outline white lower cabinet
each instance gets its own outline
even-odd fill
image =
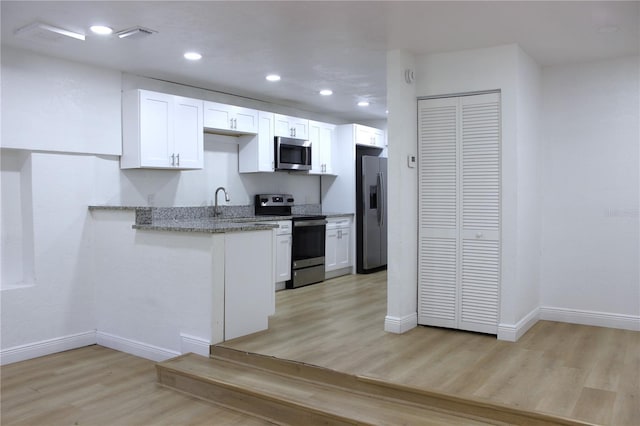
[[[292,223],[289,219],[284,221],[266,222],[279,226],[273,230],[273,287],[271,291],[271,304],[270,315],[275,314],[275,291],[280,290],[285,288],[285,282],[291,279],[292,233]]]
[[[275,282],[283,282],[291,279],[291,259],[292,235],[289,227],[289,233],[276,236],[276,250],[275,273]],[[287,220],[288,226],[290,226],[290,221]]]
[[[335,217],[327,219],[325,254],[325,267],[326,277],[330,278],[351,273],[353,262],[351,254],[351,248],[352,240],[351,235],[352,221],[351,217]]]

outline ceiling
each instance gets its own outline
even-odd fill
[[[527,2],[449,1],[281,1],[159,1],[1,1],[1,44],[136,74],[257,99],[338,117],[348,121],[380,120],[386,118],[386,50],[403,49],[418,55],[517,43],[542,66],[584,62],[637,54],[640,50],[640,2],[532,1]],[[85,41],[39,34],[15,35],[16,30],[35,21],[87,35]],[[145,38],[132,39],[95,35],[88,30],[94,24],[107,25],[118,31],[140,25],[158,32]],[[188,62],[182,54],[192,49],[204,55],[200,61]],[[263,78],[270,73],[279,73],[283,79],[275,84]],[[325,88],[333,89],[333,96],[319,96],[318,91]],[[359,100],[369,100],[370,107],[357,107]]]

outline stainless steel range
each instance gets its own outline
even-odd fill
[[[289,194],[257,194],[255,198],[255,216],[290,216],[292,220],[292,251],[291,280],[286,282],[286,288],[295,288],[324,281],[325,277],[325,256],[326,216],[320,215],[293,215],[291,209],[294,203],[294,198]]]

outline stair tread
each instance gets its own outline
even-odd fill
[[[359,422],[383,425],[412,424],[431,425],[477,425],[496,424],[495,420],[490,423],[435,408],[418,406],[400,401],[362,394],[330,385],[308,381],[220,359],[212,359],[192,354],[188,354],[159,364],[159,368],[165,368],[210,381],[222,382],[232,386],[247,388],[253,392],[284,400]]]

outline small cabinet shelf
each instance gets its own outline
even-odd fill
[[[234,135],[249,134],[258,134],[258,111],[252,109],[236,106],[212,102],[204,101],[204,127],[207,132],[213,133]]]
[[[370,127],[357,124],[354,124],[354,138],[356,145],[367,146],[377,148],[384,148],[384,133],[382,130]]]
[[[295,117],[278,114],[274,114],[274,124],[275,136],[286,137],[301,139],[308,139],[309,135],[309,120]]]

